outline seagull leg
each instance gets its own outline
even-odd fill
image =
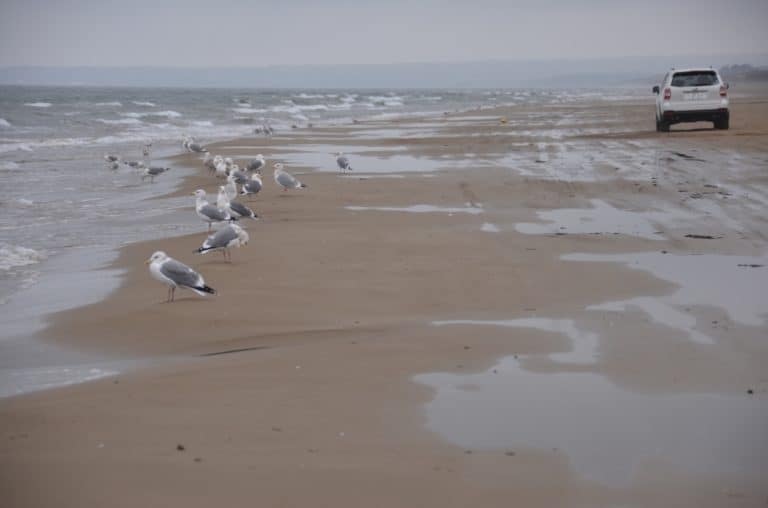
[[[171,290],[171,302],[173,302],[175,298],[175,287],[172,287]]]

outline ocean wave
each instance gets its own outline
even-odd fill
[[[202,127],[211,127],[214,125],[213,122],[205,120],[201,120],[199,121],[192,121],[191,124],[195,126]]]
[[[270,108],[270,111],[275,112],[283,112],[288,113],[294,115],[299,115],[306,111],[327,111],[330,107],[324,104],[308,105],[294,105],[278,106],[274,106]]]
[[[148,101],[130,101],[135,105],[140,106],[151,107],[155,107],[156,105],[155,103]]]
[[[368,96],[368,100],[377,106],[395,107],[399,107],[404,105],[404,98],[396,95],[390,96]]]
[[[52,106],[52,104],[47,102],[34,102],[32,103],[24,103],[24,105],[30,107],[43,108],[47,108]]]
[[[0,118],[0,129],[8,129],[12,128],[12,125],[8,121],[3,118]]]
[[[268,111],[265,109],[254,108],[244,107],[240,107],[238,108],[233,108],[232,111],[243,114],[251,114],[264,113]]]
[[[8,143],[0,144],[0,153],[4,153],[16,151],[23,151],[30,152],[34,150],[26,143],[20,143]]]
[[[35,203],[33,201],[25,198],[19,198],[16,200],[19,205],[24,206],[31,206]]]
[[[135,125],[142,124],[141,120],[137,118],[126,118],[124,119],[111,120],[109,119],[97,119],[97,121],[105,124],[112,125]]]
[[[121,115],[130,118],[142,118],[150,116],[164,117],[169,118],[178,118],[182,116],[182,114],[178,112],[170,110],[162,111],[140,112],[133,112],[121,113]]]
[[[8,271],[16,267],[26,266],[39,263],[48,257],[45,253],[28,248],[6,244],[0,244],[0,270]]]
[[[99,106],[118,107],[122,107],[122,103],[118,101],[112,101],[110,102],[99,102],[92,104],[95,106]]]
[[[19,164],[13,161],[0,161],[0,170],[6,171],[15,170],[19,169]]]

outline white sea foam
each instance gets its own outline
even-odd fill
[[[10,152],[17,151],[22,151],[31,152],[32,148],[26,143],[7,143],[5,144],[0,144],[0,153]]]
[[[6,119],[2,118],[0,118],[0,129],[8,129],[12,128],[12,125]]]
[[[205,120],[201,120],[199,121],[192,121],[191,124],[195,126],[202,127],[211,127],[214,125],[213,122]]]
[[[97,119],[99,122],[110,125],[135,125],[143,123],[137,118],[126,118],[124,119],[111,120],[109,119]]]
[[[98,106],[117,107],[122,107],[122,103],[118,101],[111,101],[109,102],[100,102],[94,103],[94,106]]]
[[[48,258],[44,253],[31,249],[20,246],[16,246],[7,244],[0,244],[0,270],[8,271],[12,268],[36,264]]]
[[[149,116],[154,116],[170,118],[178,118],[182,116],[182,114],[178,112],[170,110],[165,111],[161,111],[139,112],[131,112],[123,113],[120,115],[130,118],[141,118]]]
[[[0,170],[6,171],[19,169],[19,164],[13,161],[3,161],[1,162],[0,163]]]
[[[156,105],[155,103],[147,101],[130,101],[135,105],[140,106],[151,107],[155,107]]]
[[[31,200],[24,198],[19,198],[18,200],[17,198],[17,203],[22,206],[30,206],[34,204],[35,203]]]
[[[31,103],[25,103],[24,105],[31,107],[42,108],[47,108],[52,106],[52,104],[51,103],[43,102],[35,102]]]
[[[237,113],[245,114],[249,114],[264,113],[268,111],[265,109],[256,108],[244,107],[241,107],[237,108],[232,108],[233,111]]]

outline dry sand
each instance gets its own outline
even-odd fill
[[[618,263],[563,262],[567,253],[613,254],[668,251],[671,255],[710,254],[761,256],[768,241],[764,205],[718,204],[723,217],[703,217],[698,201],[723,199],[712,191],[734,182],[757,195],[767,188],[766,172],[728,174],[735,153],[768,166],[768,100],[754,96],[734,100],[730,132],[690,129],[665,135],[652,133],[652,106],[599,103],[590,108],[564,106],[537,113],[563,140],[543,136],[541,149],[525,132],[533,111],[523,108],[475,112],[435,119],[436,136],[350,138],[349,134],[374,129],[407,129],[419,120],[365,123],[347,128],[307,130],[289,138],[235,140],[212,149],[225,154],[228,146],[252,146],[268,158],[315,143],[368,148],[385,160],[394,152],[435,160],[466,158],[455,168],[428,174],[404,173],[405,178],[363,178],[291,166],[310,187],[303,192],[281,193],[266,173],[264,191],[249,202],[264,219],[247,224],[252,243],[234,252],[232,265],[215,255],[192,255],[205,237],[203,224],[197,234],[125,247],[117,264],[126,270],[124,285],[104,302],[55,316],[43,339],[80,349],[134,357],[164,358],[160,365],[94,382],[0,401],[0,498],[5,506],[356,506],[764,506],[768,500],[766,470],[714,475],[652,461],[642,462],[628,483],[612,485],[588,480],[556,444],[544,449],[523,444],[468,450],[427,429],[425,407],[435,392],[412,378],[428,372],[484,372],[505,355],[520,355],[527,370],[557,374],[589,371],[630,392],[661,396],[678,393],[742,397],[750,387],[755,405],[765,409],[768,356],[765,323],[751,327],[727,318],[722,309],[693,305],[688,310],[697,324],[715,339],[715,344],[696,344],[683,331],[655,323],[639,309],[630,309],[610,323],[585,308],[596,303],[669,295],[676,285]],[[599,230],[581,234],[524,235],[514,225],[539,222],[536,211],[587,207],[596,198],[626,211],[657,210],[667,205],[689,210],[698,220],[665,224],[658,240]],[[572,319],[600,334],[599,355],[591,362],[565,366],[549,359],[574,347],[563,334],[525,328],[430,325],[435,320],[528,318]],[[184,291],[173,304],[162,303],[166,290],[150,277],[142,261],[159,248],[197,268],[221,295],[206,300]],[[599,178],[542,178],[519,171],[519,165],[546,172],[571,146]],[[452,214],[344,209],[351,207],[405,207],[420,204],[459,208]],[[186,181],[179,194],[215,187],[204,169]],[[655,167],[646,179],[630,172],[645,165],[626,158],[650,154]],[[706,174],[676,152],[707,160]],[[764,437],[753,444],[763,464],[768,448]],[[601,453],[601,423],[592,432],[596,456]],[[689,233],[724,236],[716,241],[685,238]],[[199,167],[197,159],[185,155],[176,162]],[[548,162],[534,163],[538,151],[549,152]],[[494,224],[500,232],[482,231],[483,224]]]

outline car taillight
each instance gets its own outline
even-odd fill
[[[719,95],[722,97],[726,97],[727,95],[727,90],[725,86],[721,86],[720,88]]]
[[[663,99],[666,100],[670,100],[671,98],[671,89],[669,88],[665,88],[664,91]]]

